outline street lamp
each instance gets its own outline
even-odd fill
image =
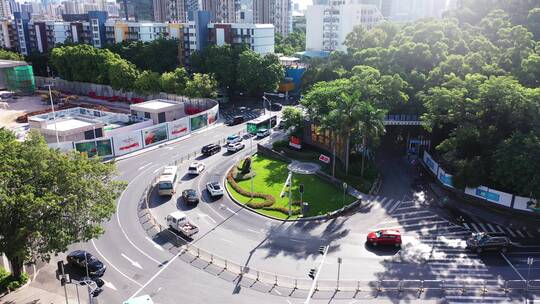
[[[272,132],[272,118],[271,109],[272,103],[270,99],[268,99],[265,95],[268,93],[264,93],[263,97],[263,109],[264,113],[263,116],[266,115],[265,100],[269,105],[270,117],[269,124],[269,129],[271,134]]]
[[[56,137],[57,144],[59,144],[59,138],[57,128],[56,117],[55,113],[53,100],[52,96],[51,87],[55,84],[46,84],[45,86],[49,87],[48,88],[50,100],[52,111],[53,116],[55,133]]]
[[[346,191],[348,186],[346,182],[343,182],[342,187],[343,185],[343,191],[342,206],[345,207],[345,197]]]

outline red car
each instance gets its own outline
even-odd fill
[[[381,230],[374,231],[369,233],[367,237],[367,243],[377,247],[378,244],[385,245],[393,245],[397,247],[400,247],[402,243],[400,231],[392,229],[385,229]]]

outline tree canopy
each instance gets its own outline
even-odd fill
[[[263,56],[249,50],[241,53],[239,59],[237,70],[237,85],[249,94],[261,94],[264,92],[272,92],[276,90],[280,81],[282,81],[284,74],[284,68],[279,61],[276,55],[272,54],[267,54]]]
[[[101,163],[98,158],[89,159],[86,155],[78,152],[63,153],[58,150],[49,148],[40,134],[33,130],[24,142],[17,141],[13,133],[4,128],[0,128],[0,214],[0,251],[6,254],[11,263],[14,276],[20,277],[24,262],[37,259],[48,260],[54,254],[66,251],[69,245],[78,242],[87,241],[98,236],[104,232],[100,224],[115,212],[115,201],[124,187],[122,182],[114,181],[115,167],[113,163]]]

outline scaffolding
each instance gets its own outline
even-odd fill
[[[35,83],[32,66],[28,65],[23,66],[17,66],[13,67],[5,68],[1,70],[5,78],[6,88],[11,91],[19,93],[32,94],[35,90]]]

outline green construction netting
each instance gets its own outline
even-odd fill
[[[32,66],[18,66],[14,67],[5,69],[6,83],[7,89],[14,92],[33,93],[35,90],[35,83]]]

